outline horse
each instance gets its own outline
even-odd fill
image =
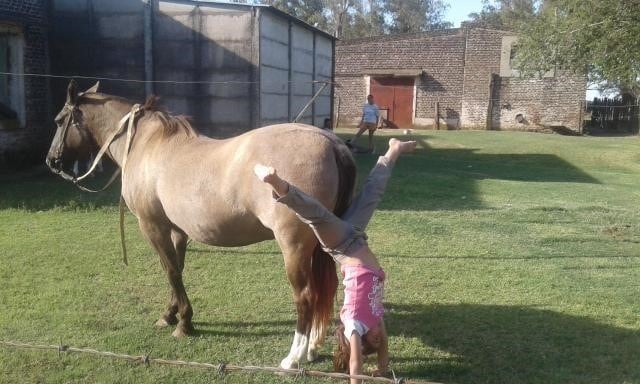
[[[337,288],[337,275],[333,259],[322,250],[312,231],[289,210],[275,203],[270,189],[265,187],[251,171],[256,163],[269,164],[278,169],[279,174],[321,202],[338,215],[342,214],[350,203],[355,185],[356,169],[351,153],[341,140],[331,132],[303,124],[279,124],[255,129],[233,138],[217,140],[200,135],[184,116],[174,116],[157,107],[151,97],[142,107],[123,98],[98,92],[99,83],[84,92],[79,92],[73,79],[68,86],[65,105],[55,118],[57,128],[45,161],[52,171],[68,176],[62,169],[70,156],[92,152],[106,153],[122,171],[122,197],[128,208],[136,217],[143,236],[158,254],[171,288],[171,296],[165,311],[155,325],[160,328],[175,325],[174,337],[186,336],[194,331],[192,321],[193,311],[183,284],[183,270],[188,239],[209,245],[227,247],[243,246],[275,238],[283,254],[286,273],[293,290],[293,300],[298,313],[291,350],[279,365],[284,368],[293,368],[302,362],[316,359],[330,321]],[[118,130],[125,120],[129,121],[129,130]]]

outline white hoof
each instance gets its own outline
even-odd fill
[[[281,361],[280,366],[281,368],[286,369],[299,369],[301,363],[297,361],[288,356]]]
[[[307,361],[312,362],[318,359],[319,355],[318,351],[315,348],[313,349],[310,347],[307,353]]]
[[[155,327],[160,328],[165,328],[170,326],[170,325],[164,318],[160,318],[155,324]]]
[[[172,332],[172,336],[175,338],[183,338],[188,336],[188,333],[183,330],[182,328],[178,327]]]
[[[304,363],[307,356],[308,346],[309,346],[308,337],[305,335],[295,332],[293,341],[291,349],[287,357],[282,360],[280,364],[281,367],[287,369],[298,369],[301,363]]]

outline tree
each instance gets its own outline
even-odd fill
[[[526,74],[543,72],[553,69],[565,69],[588,74],[590,82],[608,87],[614,86],[623,92],[631,93],[636,97],[640,96],[640,18],[640,2],[636,0],[613,0],[609,1],[591,0],[547,0],[540,9],[539,13],[527,23],[522,23],[519,28],[518,50],[515,59],[516,66]]]
[[[327,19],[325,15],[325,5],[323,0],[266,0],[262,2],[277,8],[316,27],[323,29],[327,29]]]
[[[353,8],[355,4],[355,0],[323,0],[326,10],[325,12],[328,18],[328,25],[334,36],[338,38],[343,38],[345,26],[348,24],[349,17],[349,13]]]
[[[385,0],[385,9],[391,20],[389,27],[389,33],[407,33],[420,32],[437,29],[450,28],[452,24],[443,20],[443,15],[449,5],[440,0]]]
[[[318,28],[325,30],[337,37],[342,38],[345,27],[349,22],[349,14],[354,8],[356,0],[263,0],[262,3],[270,5],[283,11]]]
[[[497,0],[492,2],[488,0],[483,0],[483,7],[481,11],[469,14],[470,24],[477,27],[505,30],[517,30],[521,24],[530,20],[535,16],[539,7],[539,1],[535,0]]]
[[[383,5],[385,0],[321,0],[325,6],[325,15],[327,19],[328,30],[335,36],[341,39],[347,39],[385,34],[386,28]]]
[[[443,21],[444,12],[448,6],[443,0],[263,0],[263,3],[274,6],[310,24],[327,31],[337,37],[343,39],[381,35],[389,33],[397,33],[418,32],[451,27],[451,23]]]
[[[381,0],[369,0],[368,2],[360,1],[356,4],[354,11],[349,15],[348,22],[344,29],[343,38],[352,38],[376,36],[385,34],[387,31],[387,26],[384,14],[384,2]]]

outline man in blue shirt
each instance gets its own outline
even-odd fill
[[[374,100],[373,95],[367,95],[367,103],[363,107],[362,117],[360,122],[358,126],[359,130],[358,131],[352,140],[347,140],[347,145],[355,145],[356,140],[363,134],[365,130],[369,130],[369,146],[368,148],[369,152],[373,152],[373,135],[378,126],[380,115],[378,106],[374,104]]]

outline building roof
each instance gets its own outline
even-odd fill
[[[175,3],[198,4],[205,5],[209,4],[222,5],[231,8],[251,8],[263,10],[279,15],[305,27],[323,35],[333,40],[337,40],[337,38],[327,32],[320,29],[281,10],[270,5],[262,4],[250,4],[216,0],[161,0]]]
[[[451,37],[460,36],[464,35],[465,31],[470,29],[477,30],[484,30],[504,33],[507,34],[515,34],[514,32],[484,28],[469,26],[466,27],[442,29],[413,33],[406,33],[382,35],[368,37],[340,40],[338,41],[341,46],[362,44],[363,43],[396,41],[401,40],[446,38]]]

